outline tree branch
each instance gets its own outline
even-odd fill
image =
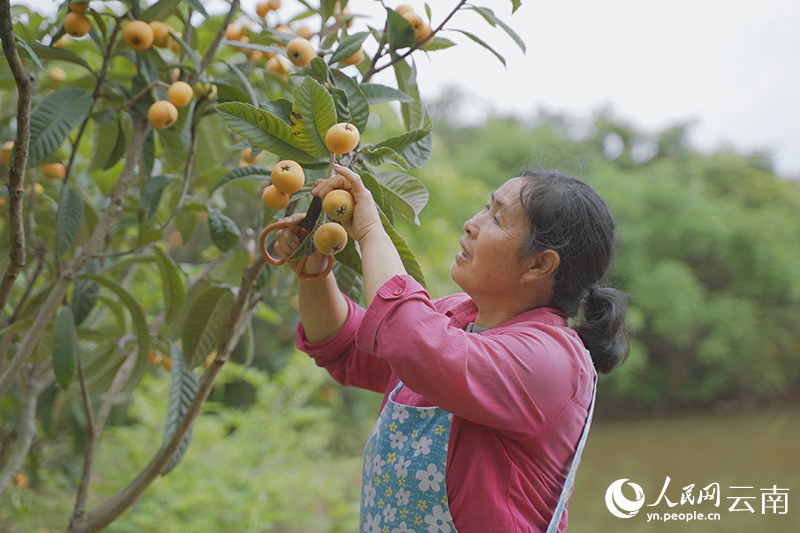
[[[9,221],[10,261],[0,284],[0,310],[5,308],[16,280],[26,261],[25,238],[23,214],[23,199],[24,195],[23,180],[26,169],[30,140],[30,122],[33,91],[35,79],[26,72],[18,52],[14,33],[9,0],[0,0],[0,38],[5,56],[11,69],[18,91],[17,114],[17,130],[14,148],[14,157],[9,170],[8,188],[9,198]]]
[[[145,145],[145,141],[150,131],[150,124],[144,118],[134,119],[135,125],[134,135],[126,157],[126,162],[110,194],[108,206],[92,234],[81,250],[72,260],[62,273],[45,301],[39,309],[36,318],[11,362],[0,377],[0,398],[4,395],[18,377],[25,363],[30,356],[71,284],[86,264],[96,253],[121,213],[126,195]]]
[[[12,478],[21,468],[30,450],[36,431],[36,409],[39,395],[44,385],[44,381],[35,369],[31,369],[26,385],[22,390],[17,428],[17,436],[7,461],[0,470],[0,496],[4,493]]]
[[[208,367],[201,377],[197,392],[171,438],[155,455],[136,477],[116,493],[85,515],[84,519],[70,524],[69,533],[86,533],[100,531],[112,522],[133,504],[153,481],[157,478],[176,451],[202,409],[205,401],[213,388],[217,375],[239,341],[253,315],[258,300],[250,297],[257,278],[265,263],[264,258],[258,257],[253,264],[245,269],[237,298],[233,306],[226,333],[220,341],[217,357],[212,365]]]

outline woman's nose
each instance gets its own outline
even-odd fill
[[[467,235],[473,236],[477,229],[476,219],[478,215],[478,213],[465,222],[463,227],[464,231]]]

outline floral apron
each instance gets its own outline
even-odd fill
[[[367,440],[364,456],[360,522],[359,531],[365,533],[447,533],[456,532],[449,509],[446,482],[447,450],[453,415],[438,407],[414,407],[393,402],[403,385],[401,381],[391,393]],[[591,405],[567,478],[554,513],[547,529],[547,533],[555,533],[572,490],[574,480],[591,423],[595,400],[596,378]]]

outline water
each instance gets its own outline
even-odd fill
[[[753,532],[800,533],[800,405],[742,413],[690,415],[652,420],[596,420],[593,424],[569,506],[569,532],[691,532],[714,533]],[[605,496],[610,483],[623,478],[638,484],[644,492],[644,504],[635,516],[623,519],[613,516],[606,507]],[[624,486],[622,494],[629,500],[637,499],[633,487]],[[717,513],[719,520],[698,520],[698,513]],[[700,495],[719,496],[719,507],[712,500],[698,502]],[[715,482],[720,489],[714,493]]]

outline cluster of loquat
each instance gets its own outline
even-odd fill
[[[333,255],[343,250],[347,242],[347,233],[340,223],[352,217],[355,203],[352,195],[345,189],[334,189],[326,194],[322,201],[322,208],[326,215],[337,222],[327,222],[319,226],[314,233],[313,240],[315,248],[325,255]],[[262,194],[262,200],[267,207],[274,210],[286,209],[291,200],[291,195],[300,191],[305,183],[305,173],[301,165],[293,160],[281,160],[273,166],[271,173],[271,184],[265,187]],[[355,149],[360,141],[360,131],[351,123],[337,123],[326,131],[325,143],[330,153],[340,155],[348,153]],[[242,156],[242,160],[253,161],[249,151]]]

